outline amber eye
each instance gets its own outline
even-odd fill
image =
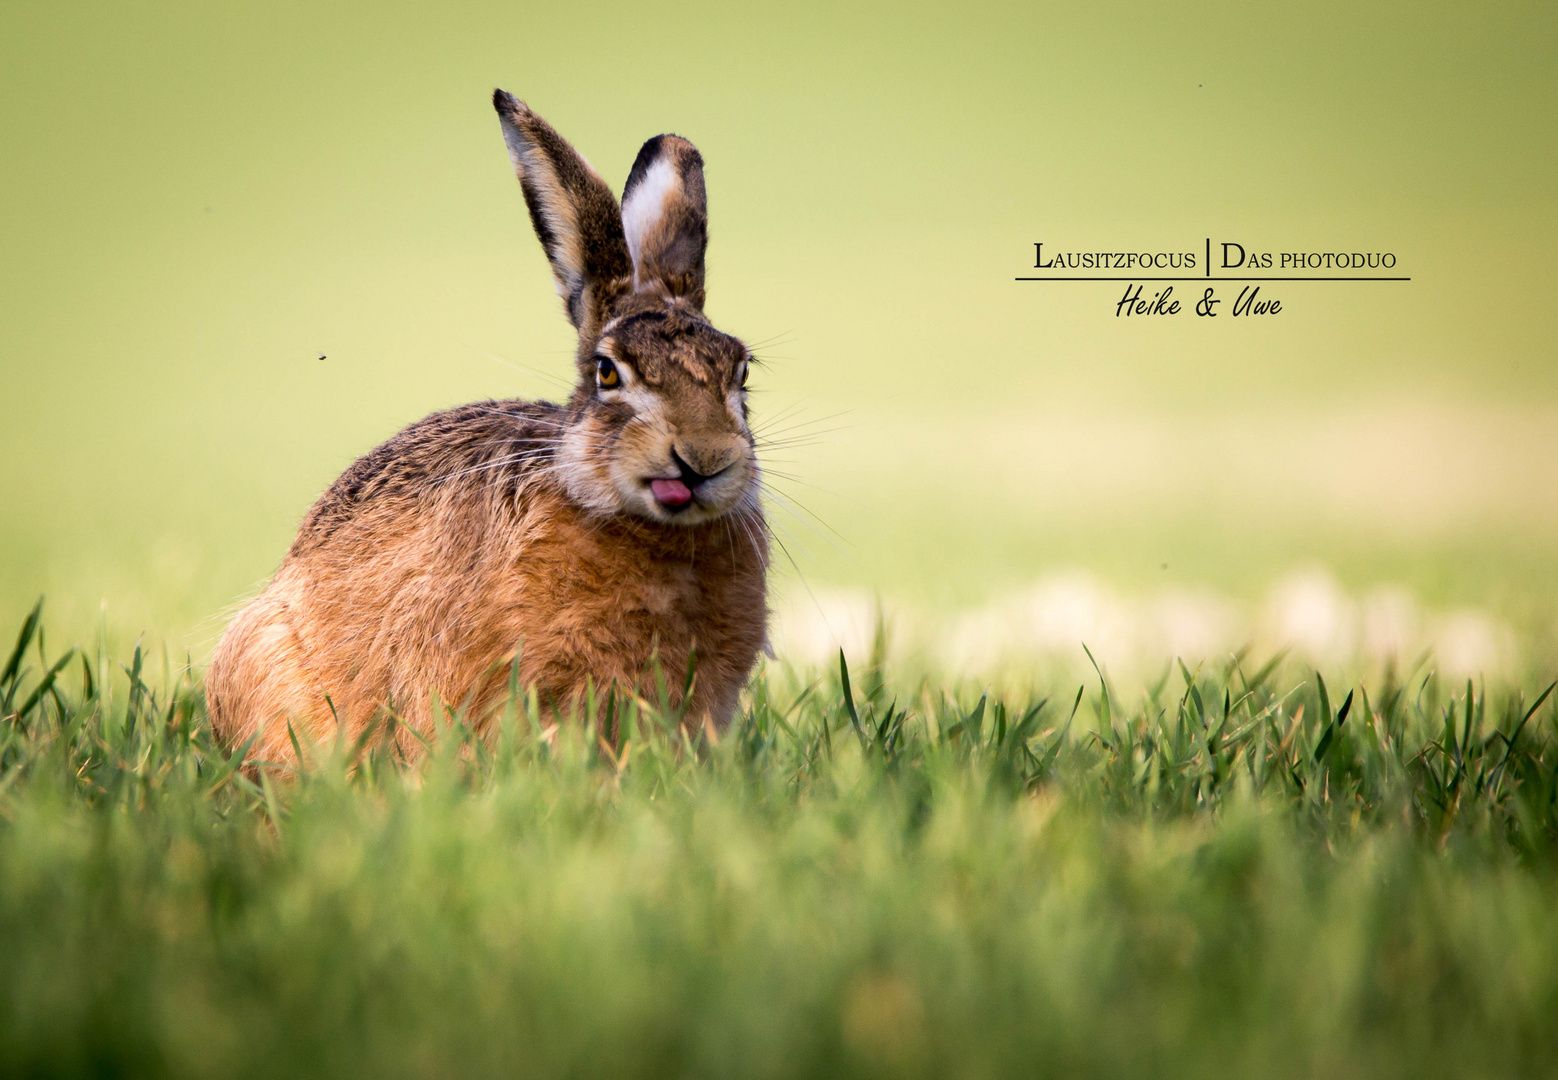
[[[603,389],[614,389],[621,385],[620,375],[613,361],[605,357],[597,357],[597,386]]]
[[[742,388],[747,387],[750,366],[748,361],[742,361],[739,371],[739,380],[738,385]]]

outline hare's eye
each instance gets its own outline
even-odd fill
[[[613,361],[601,356],[597,361],[597,386],[604,389],[614,389],[621,385],[621,377]]]
[[[742,388],[747,387],[750,366],[748,361],[742,361],[738,371],[738,385]]]

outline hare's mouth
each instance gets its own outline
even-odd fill
[[[674,445],[670,450],[671,461],[678,474],[672,477],[651,477],[646,480],[654,498],[663,510],[674,513],[681,511],[697,502],[696,494],[705,490],[706,485],[729,472],[731,465],[726,465],[713,473],[705,474],[696,471],[677,451]]]
[[[648,481],[651,491],[657,503],[665,510],[675,512],[683,510],[693,503],[693,491],[681,478],[655,478]]]

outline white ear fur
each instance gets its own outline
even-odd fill
[[[555,168],[538,146],[511,120],[504,116],[502,126],[505,144],[532,213],[546,229],[537,229],[553,269],[557,293],[566,300],[582,288],[584,281],[583,248],[576,207],[566,194]]]
[[[701,309],[704,301],[704,259],[707,242],[707,212],[702,157],[691,142],[669,133],[652,138],[642,146],[625,185],[622,215],[623,229],[633,268],[634,286],[637,291],[657,291],[683,299]]]
[[[660,156],[645,172],[641,181],[625,194],[622,211],[623,225],[630,256],[635,269],[635,288],[641,288],[644,283],[640,276],[641,252],[645,238],[658,229],[666,214],[666,202],[674,194],[680,194],[682,186],[680,178],[668,157]]]
[[[493,103],[501,122],[504,140],[522,189],[532,223],[552,267],[558,293],[563,298],[570,321],[583,332],[602,321],[610,292],[623,286],[632,273],[617,201],[605,183],[578,152],[527,105],[500,89],[494,93]]]

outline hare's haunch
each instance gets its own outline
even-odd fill
[[[765,637],[767,538],[745,391],[750,354],[740,341],[715,329],[702,314],[707,220],[701,156],[690,142],[670,134],[646,142],[628,177],[622,204],[579,154],[524,103],[499,90],[493,99],[531,218],[578,336],[578,385],[567,403],[498,401],[467,405],[414,423],[352,465],[312,507],[274,580],[227,628],[208,671],[207,692],[213,726],[230,746],[254,740],[250,756],[274,762],[293,758],[289,728],[309,740],[358,735],[387,708],[424,735],[433,730],[433,702],[462,709],[480,725],[506,693],[516,656],[521,685],[534,688],[544,707],[566,717],[590,685],[657,696],[656,667],[675,700],[695,655],[692,700],[677,703],[691,722],[727,723]]]

